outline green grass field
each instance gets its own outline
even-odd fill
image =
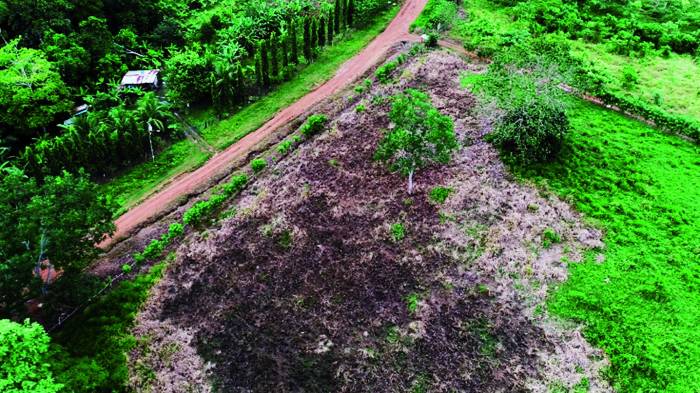
[[[623,392],[700,392],[700,374],[697,367],[700,362],[700,225],[700,147],[683,139],[665,134],[618,114],[572,98],[569,114],[572,126],[571,146],[558,162],[528,170],[516,170],[520,176],[532,180],[569,201],[590,220],[605,231],[604,262],[596,261],[596,253],[591,253],[585,262],[569,264],[569,280],[551,295],[549,307],[554,314],[582,322],[585,326],[585,335],[594,344],[604,349],[610,358],[611,366],[608,375],[617,390]]]
[[[700,120],[700,67],[698,61],[687,55],[672,54],[667,58],[655,56],[647,56],[643,58],[633,58],[609,53],[603,45],[572,41],[574,52],[591,60],[599,67],[607,71],[615,80],[612,88],[643,99],[650,103],[658,102],[659,108],[678,114],[688,115]],[[630,86],[625,86],[621,83],[624,67],[630,67],[638,74],[638,82]]]
[[[206,141],[218,149],[224,149],[259,127],[275,115],[278,111],[294,102],[330,78],[344,62],[359,52],[380,33],[398,12],[398,6],[378,17],[372,25],[364,29],[348,32],[346,37],[333,46],[326,48],[315,62],[305,67],[289,81],[278,86],[270,93],[226,119],[218,121],[210,110],[203,110],[193,113],[188,120],[193,124],[203,128],[201,132]],[[157,156],[155,162],[148,162],[135,166],[101,186],[102,193],[109,196],[117,205],[115,217],[137,204],[175,176],[195,169],[205,163],[211,155],[203,151],[189,140],[185,139],[168,147]]]
[[[108,182],[100,185],[101,193],[112,199],[117,204],[116,217],[148,196],[173,177],[179,174],[190,171],[204,164],[211,155],[201,150],[196,144],[189,139],[183,139],[169,146],[156,156],[155,161],[148,161],[132,168]]]

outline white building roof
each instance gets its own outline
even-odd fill
[[[160,70],[142,70],[128,71],[122,79],[121,84],[122,86],[127,85],[153,84],[157,82],[157,77]]]

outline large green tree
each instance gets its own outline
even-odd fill
[[[101,241],[105,235],[113,231],[112,214],[107,201],[98,194],[96,185],[81,174],[75,175],[65,172],[59,176],[47,176],[41,183],[25,175],[22,170],[14,167],[5,167],[0,174],[0,296],[1,314],[9,315],[18,310],[25,298],[39,295],[36,290],[42,283],[33,275],[33,271],[41,261],[49,261],[57,271],[63,271],[63,280],[69,280],[80,272],[99,251],[95,245]]]
[[[415,171],[431,163],[438,163],[445,164],[450,161],[452,153],[458,147],[452,120],[447,116],[440,113],[433,105],[427,94],[415,89],[408,89],[402,94],[394,97],[389,116],[395,127],[389,131],[380,142],[375,155],[375,159],[386,162],[391,170],[408,177],[408,194],[413,192],[413,178]]]
[[[22,325],[3,318],[0,322],[0,391],[7,393],[54,393],[60,391],[63,386],[55,382],[47,362],[47,355],[50,339],[41,325],[25,320]]]
[[[58,72],[52,63],[48,61],[41,51],[18,47],[18,38],[3,46],[0,51],[0,138],[4,138],[11,142],[26,140],[39,135],[43,128],[53,124],[58,115],[67,113],[72,105],[69,99],[69,93]]]

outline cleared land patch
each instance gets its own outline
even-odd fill
[[[437,51],[412,57],[388,76],[395,82],[356,90],[337,100],[326,131],[268,167],[237,201],[235,215],[222,221],[220,225],[197,235],[179,249],[177,257],[138,319],[136,334],[149,340],[132,354],[132,363],[153,371],[153,375],[132,370],[132,383],[143,390],[180,391],[190,388],[225,391],[346,391],[350,392],[501,391],[537,391],[588,386],[600,392],[608,389],[597,375],[606,360],[583,340],[576,326],[565,327],[549,319],[541,307],[549,286],[566,278],[565,257],[575,261],[588,251],[601,246],[599,232],[582,224],[578,216],[563,202],[513,180],[500,162],[496,151],[481,139],[485,131],[473,116],[474,97],[460,87],[459,76],[465,69],[480,70],[482,65],[468,64],[454,55]],[[407,88],[418,88],[428,93],[437,109],[453,118],[462,148],[449,166],[428,168],[417,173],[414,196],[406,195],[404,179],[372,161],[382,130],[390,128],[387,97]],[[436,186],[452,189],[444,198],[430,198]]]

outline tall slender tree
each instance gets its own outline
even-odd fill
[[[334,21],[333,12],[329,10],[328,15],[328,34],[327,38],[328,42],[328,46],[333,44],[334,26]]]
[[[270,64],[268,54],[268,45],[266,40],[262,40],[260,47],[261,66],[262,70],[263,85],[266,87],[270,87]]]
[[[334,25],[333,23],[335,33],[339,33],[340,31],[340,26],[341,0],[335,0],[334,11]]]
[[[312,56],[315,56],[315,51],[318,46],[318,22],[314,17],[311,21],[310,29],[311,45],[311,50]]]
[[[296,23],[293,19],[289,19],[289,44],[291,52],[291,62],[295,65],[299,63],[298,51],[297,38],[296,27]]]
[[[355,9],[354,0],[348,0],[347,13],[347,23],[348,27],[352,27],[353,26],[353,22]]]
[[[311,22],[310,18],[306,17],[304,20],[304,30],[303,34],[304,42],[304,47],[303,54],[308,64],[311,60]]]
[[[263,86],[263,78],[262,65],[260,51],[259,49],[255,56],[255,70],[256,82],[258,86],[258,88],[262,88]]]
[[[280,41],[282,58],[282,65],[284,70],[283,71],[289,66],[289,55],[288,36],[283,36],[285,37],[281,37]]]
[[[238,61],[237,66],[237,74],[236,89],[238,93],[237,98],[237,103],[244,104],[247,100],[245,81],[242,65]]]
[[[271,78],[275,81],[279,76],[279,68],[278,47],[277,42],[278,42],[276,34],[272,33],[270,40],[270,50],[271,72]]]
[[[325,17],[321,15],[319,22],[317,31],[318,37],[318,47],[322,47],[326,45],[326,28]]]

